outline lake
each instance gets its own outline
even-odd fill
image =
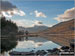
[[[61,46],[51,41],[41,37],[28,37],[27,41],[26,38],[27,37],[23,37],[24,38],[20,38],[18,41],[18,43],[16,47],[11,50],[12,51],[25,52],[29,52],[33,50],[35,51],[33,52],[35,52],[39,50],[46,50],[56,48],[62,47]],[[4,55],[9,56],[7,53]]]

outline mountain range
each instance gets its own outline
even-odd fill
[[[25,27],[19,26],[18,29],[20,31],[26,31],[26,30],[31,33],[33,33],[41,31],[48,29],[48,26],[42,25],[35,25],[32,27]]]

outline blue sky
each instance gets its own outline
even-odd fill
[[[74,1],[72,0],[63,0],[65,1],[61,0],[55,1],[56,0],[50,1],[52,0],[48,1],[50,0],[45,1],[47,0],[42,1],[42,0],[39,1],[35,0],[37,1],[31,0],[32,1],[26,0],[14,0],[10,1],[12,4],[17,6],[17,8],[25,12],[26,15],[24,16],[14,16],[13,15],[12,20],[17,21],[19,21],[18,24],[21,20],[22,23],[20,25],[24,24],[23,25],[24,27],[28,27],[36,23],[33,22],[38,21],[44,22],[43,23],[43,24],[48,26],[53,25],[59,23],[59,21],[58,21],[53,18],[57,17],[57,15],[63,14],[65,10],[66,11],[68,9],[70,9],[74,7]],[[43,16],[36,17],[35,13],[33,12],[38,11],[38,13],[42,12],[42,14],[43,14],[47,17],[41,17]]]

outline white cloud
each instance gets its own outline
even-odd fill
[[[19,12],[20,17],[21,16],[25,16],[26,15],[21,9]]]
[[[46,18],[47,16],[42,12],[38,12],[36,9],[34,12],[36,17],[41,17]]]
[[[37,20],[33,23],[38,24],[44,24],[40,21],[37,21]]]
[[[0,14],[6,17],[12,17],[14,15],[25,16],[26,15],[25,12],[24,12],[21,10],[20,10],[15,6],[8,1],[1,1],[0,7],[1,5]]]
[[[35,25],[38,26],[45,26],[52,27],[54,25],[47,24],[43,24],[43,22],[42,21],[34,20],[22,19],[15,19],[17,20],[12,20],[13,22],[17,24],[17,26],[30,27],[34,27]]]
[[[64,14],[58,15],[59,16],[53,19],[56,19],[58,21],[64,21],[72,19],[75,19],[75,12],[74,14],[75,10],[75,6],[74,8],[69,9],[64,12]]]
[[[27,15],[21,10],[17,10],[13,9],[15,10],[9,11],[9,10],[5,12],[6,11],[1,11],[1,14],[6,17],[11,17],[15,15],[23,16]]]
[[[33,26],[32,27],[36,25],[41,26],[46,26],[51,27],[55,24],[45,24],[41,21],[36,20],[32,21],[35,23],[31,25]]]
[[[8,14],[10,15],[5,14],[7,13],[3,11],[1,12],[3,16],[8,17],[12,17],[12,15]]]
[[[32,26],[32,27],[36,25],[40,26],[43,25],[44,25],[42,21],[34,20]]]
[[[37,20],[19,19],[17,20],[17,19],[16,20],[11,20],[18,25],[17,26],[23,26],[23,27],[34,27],[36,24],[37,26],[43,26],[43,25],[48,26],[49,25],[43,24],[43,22]],[[50,25],[49,26],[50,26]]]

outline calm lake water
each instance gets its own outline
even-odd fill
[[[61,46],[49,40],[45,39],[41,37],[28,37],[28,40],[26,40],[25,36],[24,38],[20,38],[18,41],[18,43],[16,47],[12,49],[12,51],[25,52],[29,52],[33,50],[34,50],[35,53],[37,50],[46,50],[60,47]],[[7,54],[6,52],[6,56],[10,56]]]

